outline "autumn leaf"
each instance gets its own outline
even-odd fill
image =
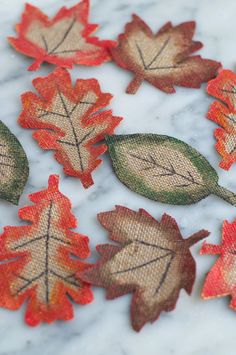
[[[78,79],[73,87],[69,73],[65,69],[57,68],[54,72],[43,78],[37,78],[33,80],[33,84],[39,95],[39,96],[32,92],[27,92],[22,95],[22,100],[23,110],[18,120],[19,124],[25,128],[32,128],[37,130],[33,135],[42,149],[51,149],[56,150],[55,157],[64,167],[64,172],[69,175],[79,178],[85,188],[93,184],[93,180],[91,176],[92,171],[103,161],[97,157],[105,152],[107,148],[105,144],[93,145],[104,139],[104,134],[112,134],[115,128],[121,120],[121,118],[112,116],[112,110],[105,111],[102,109],[108,105],[113,95],[101,92],[99,85],[96,79]]]
[[[201,230],[187,239],[183,239],[177,224],[173,218],[165,214],[163,215],[160,223],[142,209],[136,212],[121,206],[116,206],[116,210],[98,214],[99,221],[109,232],[110,239],[119,243],[119,246],[107,244],[97,246],[97,250],[101,255],[101,260],[92,267],[83,272],[81,277],[86,281],[107,289],[107,299],[112,299],[128,293],[133,293],[131,312],[132,326],[137,332],[148,322],[154,322],[159,316],[162,311],[170,311],[174,309],[178,298],[180,289],[184,288],[189,295],[191,293],[195,278],[195,262],[189,250],[191,246],[203,238],[209,235],[209,231]]]
[[[126,25],[124,33],[119,35],[117,46],[110,49],[113,58],[120,67],[134,72],[134,77],[127,88],[126,92],[130,94],[135,94],[142,82],[146,80],[154,86],[167,93],[175,93],[174,85],[195,88],[199,88],[203,82],[206,82],[214,77],[221,64],[213,60],[203,59],[199,55],[195,56],[190,56],[202,47],[202,43],[193,41],[192,39],[195,29],[195,22],[186,22],[174,27],[170,22],[166,23],[155,35],[143,20],[136,15],[133,15],[133,20]]]
[[[207,118],[217,123],[221,128],[215,129],[215,135],[217,142],[215,146],[222,158],[222,160],[219,166],[227,171],[235,161],[236,163],[236,74],[229,70],[222,70],[219,74],[217,78],[209,82],[206,91],[211,95],[216,98],[220,100],[220,102],[218,101],[213,102],[207,114]]]
[[[18,51],[28,56],[35,58],[35,62],[27,70],[37,70],[40,66],[42,62],[47,62],[61,67],[72,68],[73,64],[90,65],[88,66],[98,65],[106,61],[110,60],[110,56],[108,52],[109,47],[114,46],[115,42],[106,40],[102,41],[95,37],[90,36],[97,30],[98,25],[88,23],[89,7],[89,0],[83,0],[69,9],[63,6],[54,17],[50,19],[36,7],[27,3],[24,12],[22,16],[21,23],[16,25],[17,38],[9,37],[8,39],[12,46]]]
[[[232,223],[227,222],[229,221],[224,221],[223,225],[222,240],[221,245],[216,245],[205,243],[203,245],[200,252],[202,254],[219,255],[217,260],[207,275],[206,279],[203,286],[202,295],[203,299],[208,299],[218,297],[231,296],[230,307],[236,311],[236,284],[235,280],[236,260],[236,220]]]
[[[28,161],[25,153],[19,141],[18,140],[3,123],[4,122],[0,121],[0,198],[4,199],[12,203],[17,205],[20,197],[22,193],[28,178],[29,170],[28,165]]]
[[[86,269],[89,265],[79,260],[89,256],[88,238],[72,231],[71,228],[75,228],[77,224],[74,216],[71,212],[71,204],[68,198],[59,192],[58,187],[59,179],[57,175],[51,175],[49,179],[49,185],[47,189],[30,195],[29,198],[35,205],[25,207],[19,210],[19,217],[24,220],[30,222],[30,225],[12,227],[6,226],[0,240],[0,306],[14,310],[19,308],[27,300],[25,319],[28,325],[34,326],[43,321],[50,323],[56,320],[68,320],[73,318],[73,309],[69,297],[79,304],[89,303],[93,299],[90,287],[78,277],[77,273]]]
[[[169,204],[180,205],[192,204],[197,202],[211,194],[214,194],[222,198],[232,205],[236,205],[236,195],[230,191],[218,185],[218,176],[216,172],[206,159],[197,151],[187,144],[175,138],[162,135],[152,134],[134,134],[132,135],[122,135],[106,136],[106,142],[108,146],[110,156],[112,160],[113,168],[118,178],[130,189],[150,199]]]

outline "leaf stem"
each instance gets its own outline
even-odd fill
[[[213,190],[212,193],[221,198],[230,204],[236,206],[236,194],[232,192],[221,186],[217,185]]]
[[[43,61],[43,58],[39,57],[41,58],[36,59],[33,63],[33,64],[28,67],[28,71],[34,71],[38,70],[41,65]]]
[[[186,240],[185,239],[185,243],[187,246],[189,248],[196,243],[201,240],[208,236],[210,234],[209,231],[205,230],[201,230],[193,234]]]
[[[135,94],[139,88],[143,81],[143,77],[141,76],[135,75],[131,82],[129,84],[126,90],[126,93],[131,94]]]

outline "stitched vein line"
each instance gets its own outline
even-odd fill
[[[78,280],[73,281],[75,280],[69,280],[69,277],[65,277],[59,274],[52,270],[50,270],[50,274],[51,272],[52,274],[60,279],[61,279],[66,282],[76,287],[81,288],[80,284],[77,282],[76,281]]]
[[[194,180],[194,178],[190,172],[188,171],[187,170],[188,176],[176,172],[172,164],[170,164],[171,166],[171,168],[169,168],[158,163],[156,161],[151,155],[151,153],[149,156],[150,160],[137,155],[132,153],[129,153],[130,156],[137,158],[137,159],[148,163],[153,165],[153,168],[157,167],[158,168],[162,168],[162,169],[167,171],[167,173],[161,174],[155,175],[157,174],[152,175],[155,177],[160,176],[171,176],[176,175],[181,177],[191,183],[186,186],[190,186],[192,184],[203,186],[204,185]],[[177,187],[184,187],[184,185],[174,185]]]
[[[155,292],[154,296],[155,295],[158,293],[162,286],[165,281],[166,278],[169,270],[171,266],[171,264],[175,256],[175,254],[168,254],[171,255],[170,261],[167,264],[164,271],[159,283],[155,291]]]
[[[227,118],[234,123],[236,123],[236,121],[234,117],[230,117],[230,116],[222,112],[220,112],[224,115],[223,116]]]
[[[68,116],[59,112],[50,111],[45,109],[39,109],[45,112],[39,116],[37,117],[40,118],[50,115],[48,114],[60,116],[61,117],[68,118]],[[69,111],[70,116],[78,106],[80,104],[88,104],[86,105],[92,104],[90,105],[94,104],[94,102],[80,101],[78,101],[74,106],[70,112]]]
[[[80,288],[81,287],[78,281],[76,279],[74,282],[73,277],[77,274],[74,272],[65,277],[50,269],[49,260],[50,239],[55,239],[53,240],[59,241],[67,245],[71,245],[71,243],[64,240],[55,236],[50,234],[51,222],[52,211],[53,205],[53,201],[51,201],[49,207],[47,223],[47,233],[32,240],[23,243],[11,249],[15,250],[42,239],[45,239],[45,270],[34,278],[30,279],[27,278],[22,275],[14,274],[19,278],[24,281],[26,281],[26,283],[16,291],[15,296],[21,292],[34,282],[38,280],[44,276],[45,292],[45,301],[48,305],[49,301],[50,288],[49,281],[49,274],[52,274],[57,277],[72,285]]]
[[[17,295],[25,289],[35,281],[39,280],[45,273],[46,272],[43,272],[41,273],[37,276],[27,281],[22,287],[18,289],[14,295],[15,296]],[[18,277],[20,276],[18,275],[17,275]]]
[[[11,167],[17,167],[15,166],[17,165],[8,163],[2,162],[0,162],[0,167],[1,165]]]
[[[169,36],[164,43],[156,55],[147,66],[150,69],[151,66],[162,53],[164,51],[168,44],[170,40],[170,36]]]
[[[173,252],[170,252],[166,254],[165,255],[156,257],[156,258],[144,263],[138,265],[127,269],[117,271],[110,273],[113,274],[119,274],[131,271],[147,266],[151,264],[168,256],[173,254]]]
[[[58,54],[68,53],[72,53],[82,50],[80,49],[67,49],[69,50],[55,51],[52,53],[57,55]]]
[[[68,110],[65,102],[59,89],[58,92],[58,93],[63,106],[66,113],[71,126],[72,132],[76,143],[77,151],[79,157],[81,170],[82,172],[84,171],[84,167],[80,150],[78,138],[76,133],[75,128],[71,119],[70,114]]]
[[[74,17],[71,23],[68,28],[64,34],[62,38],[58,43],[49,53],[50,54],[54,54],[54,52],[58,49],[61,44],[62,46],[63,42],[64,42],[71,31],[75,23],[76,19],[75,17]]]
[[[80,168],[83,173],[84,169],[84,166],[82,157],[80,149],[80,146],[83,141],[90,136],[95,129],[95,127],[89,132],[79,141],[79,140],[77,136],[75,128],[72,121],[71,116],[75,110],[80,104],[88,105],[92,105],[95,103],[93,102],[85,101],[81,100],[76,103],[73,108],[69,111],[65,101],[63,98],[61,91],[57,87],[57,91],[63,107],[65,113],[60,113],[43,109],[44,113],[37,117],[41,118],[46,116],[50,114],[59,116],[65,118],[67,118],[70,124],[75,142],[75,144],[73,143],[62,140],[57,140],[58,142],[76,147],[79,159],[80,164]]]
[[[14,159],[13,158],[12,156],[8,154],[0,153],[1,158],[2,157],[10,158]]]
[[[220,89],[220,91],[233,94],[236,94],[236,90],[232,89],[233,90],[224,89]]]
[[[95,126],[92,130],[91,128],[91,131],[86,134],[79,142],[75,144],[68,141],[61,140],[57,140],[58,142],[69,145],[76,147],[78,145],[79,145],[91,135],[95,129]]]
[[[168,44],[170,40],[170,37],[168,37],[158,52],[153,58],[148,65],[147,63],[146,65],[145,60],[141,48],[137,42],[135,43],[140,57],[145,70],[155,70],[172,69],[179,69],[182,67],[179,65],[161,66],[153,67],[151,69],[151,66],[162,53],[164,51]]]
[[[65,245],[70,245],[72,244],[68,241],[66,241],[60,238],[54,236],[50,236],[50,238],[54,240],[59,241],[62,243],[67,244]]]
[[[170,252],[172,252],[174,251],[166,247],[162,247],[158,245],[146,242],[142,240],[135,239],[134,241],[144,245],[156,248],[162,250]]]
[[[51,200],[48,214],[47,227],[47,232],[45,240],[45,278],[44,280],[46,289],[45,292],[45,299],[46,303],[49,303],[49,276],[49,246],[50,236],[51,220],[51,216],[53,203]]]
[[[42,33],[41,36],[41,37],[43,41],[45,47],[45,51],[48,52],[48,45],[45,37]]]
[[[35,242],[36,241],[40,241],[38,240],[44,239],[45,236],[40,236],[38,237],[33,239],[25,242],[12,248],[12,250],[16,250],[29,244],[31,244]]]

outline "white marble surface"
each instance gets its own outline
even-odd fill
[[[193,246],[192,251],[197,263],[197,276],[195,285],[191,298],[182,290],[175,311],[161,315],[160,319],[152,325],[147,324],[139,334],[135,333],[130,326],[129,313],[130,295],[111,301],[105,301],[104,290],[94,288],[95,302],[87,306],[75,306],[75,320],[66,323],[58,322],[50,326],[44,325],[34,328],[27,327],[23,321],[24,306],[20,311],[11,311],[0,309],[0,355],[79,355],[234,355],[236,344],[235,330],[236,324],[236,313],[228,308],[228,299],[218,299],[210,301],[202,301],[199,297],[205,274],[214,262],[214,257],[199,255],[200,244]],[[53,68],[48,65],[43,65],[39,72],[33,73],[25,71],[32,60],[14,52],[6,41],[6,36],[14,34],[13,27],[20,17],[23,8],[24,0],[0,0],[0,117],[17,136],[26,150],[30,163],[30,177],[20,202],[20,208],[28,203],[27,194],[41,189],[46,186],[49,174],[58,172],[61,176],[60,190],[72,199],[73,211],[79,221],[79,232],[90,236],[90,244],[93,251],[90,261],[95,261],[97,256],[94,250],[96,243],[107,242],[107,235],[95,219],[98,212],[112,209],[116,203],[135,209],[142,207],[159,219],[164,211],[175,217],[180,225],[185,237],[202,228],[210,229],[211,233],[209,241],[217,243],[220,239],[223,219],[233,220],[236,216],[235,208],[215,197],[211,196],[197,204],[187,207],[169,206],[150,201],[130,191],[120,183],[112,172],[109,157],[104,157],[104,164],[93,174],[95,185],[85,191],[78,180],[63,175],[61,166],[52,158],[52,152],[42,151],[33,140],[29,130],[24,130],[17,125],[16,120],[21,108],[19,96],[23,92],[32,89],[31,81],[35,76],[48,74]],[[203,85],[201,90],[178,88],[176,95],[167,95],[145,83],[135,96],[125,94],[125,88],[131,77],[130,73],[122,70],[113,63],[108,63],[100,67],[90,68],[77,67],[71,71],[74,79],[96,77],[99,81],[104,92],[111,92],[114,96],[111,106],[115,114],[123,116],[124,120],[116,133],[153,132],[172,135],[189,143],[206,156],[219,173],[221,183],[226,187],[236,192],[236,165],[228,173],[218,168],[219,157],[214,149],[213,129],[216,125],[204,118],[212,99],[205,94]],[[230,0],[92,0],[91,20],[102,25],[98,33],[103,38],[115,39],[134,12],[141,15],[155,31],[167,21],[171,20],[175,24],[188,20],[197,20],[197,29],[195,39],[203,42],[202,56],[221,61],[224,68],[235,69],[236,59],[235,39],[236,27],[235,15],[236,11],[236,1]],[[16,225],[22,223],[18,218],[17,213],[18,208],[0,200],[0,220],[1,228],[8,224]],[[52,15],[62,5],[72,6],[76,0],[32,0],[33,4],[40,6],[45,12]]]

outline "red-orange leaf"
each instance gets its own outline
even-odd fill
[[[236,220],[232,223],[227,222],[229,221],[224,221],[223,225],[222,238],[222,243],[219,245],[215,245],[204,243],[201,249],[201,254],[219,255],[219,257],[207,275],[203,288],[202,293],[202,297],[205,299],[215,298],[216,297],[231,296],[230,307],[236,310],[236,283],[235,279],[236,267]]]
[[[170,311],[174,309],[178,298],[180,289],[184,288],[188,294],[190,294],[195,280],[195,262],[189,250],[191,246],[201,239],[207,236],[209,232],[202,230],[185,240],[182,237],[176,221],[171,217],[165,214],[163,215],[160,223],[144,210],[140,209],[138,213],[121,206],[117,206],[115,211],[98,214],[98,218],[100,222],[110,233],[110,239],[119,242],[120,246],[107,244],[97,246],[97,250],[101,255],[101,260],[95,265],[81,274],[82,279],[96,285],[103,287],[107,289],[107,298],[112,299],[130,292],[134,292],[131,308],[131,316],[133,328],[138,332],[146,322],[154,322],[159,316],[162,311]]]
[[[39,129],[32,135],[38,142],[41,148],[56,150],[55,157],[64,167],[64,172],[69,175],[78,177],[86,188],[93,184],[91,173],[102,161],[97,158],[107,150],[107,146],[103,144],[96,146],[93,145],[104,139],[105,134],[113,134],[115,128],[121,120],[121,118],[112,116],[112,110],[102,111],[102,109],[108,105],[112,97],[110,94],[101,92],[99,85],[96,79],[78,79],[73,87],[69,73],[64,69],[58,67],[55,71],[46,77],[33,79],[33,84],[39,94],[39,96],[32,92],[27,92],[22,95],[23,110],[18,120],[19,123],[22,127],[27,128]]]
[[[18,309],[27,300],[27,304],[25,320],[29,325],[34,326],[42,321],[50,323],[56,320],[70,320],[73,316],[73,308],[69,296],[78,304],[85,304],[92,301],[93,297],[90,287],[78,277],[78,272],[86,269],[90,265],[78,260],[89,256],[88,237],[79,234],[70,230],[78,225],[75,218],[71,211],[71,204],[68,198],[59,192],[58,187],[59,176],[53,175],[49,177],[49,185],[47,189],[33,194],[28,197],[35,205],[25,207],[19,210],[19,217],[29,222],[29,225],[14,227],[6,226],[0,240],[0,306],[10,309]],[[71,259],[71,253],[76,257]]]
[[[23,12],[21,23],[16,26],[16,30],[18,34],[18,38],[9,37],[9,41],[17,51],[36,59],[34,63],[29,68],[29,70],[37,70],[43,61],[48,62],[61,67],[71,68],[73,64],[92,65],[98,65],[110,59],[108,52],[108,48],[116,44],[112,41],[102,41],[95,37],[89,37],[97,30],[98,25],[88,23],[89,7],[89,0],[83,0],[70,9],[63,7],[59,11],[51,20],[36,7],[26,3],[24,14]]]
[[[219,74],[217,78],[209,82],[206,91],[211,95],[216,98],[220,100],[220,102],[218,101],[213,102],[208,112],[207,117],[223,128],[220,128],[215,129],[215,135],[217,142],[215,146],[222,158],[222,160],[219,166],[227,171],[235,161],[236,163],[236,74],[229,70],[222,70]]]
[[[174,27],[170,22],[166,23],[155,35],[143,20],[133,14],[133,20],[126,25],[124,33],[119,36],[118,41],[118,46],[110,50],[114,59],[118,65],[133,72],[135,76],[129,85],[126,92],[134,95],[144,79],[159,89],[168,93],[175,93],[174,85],[195,88],[199,88],[202,82],[206,82],[215,76],[220,65],[218,62],[191,55],[202,47],[202,43],[193,41],[192,39],[195,29],[195,22],[186,22]]]

